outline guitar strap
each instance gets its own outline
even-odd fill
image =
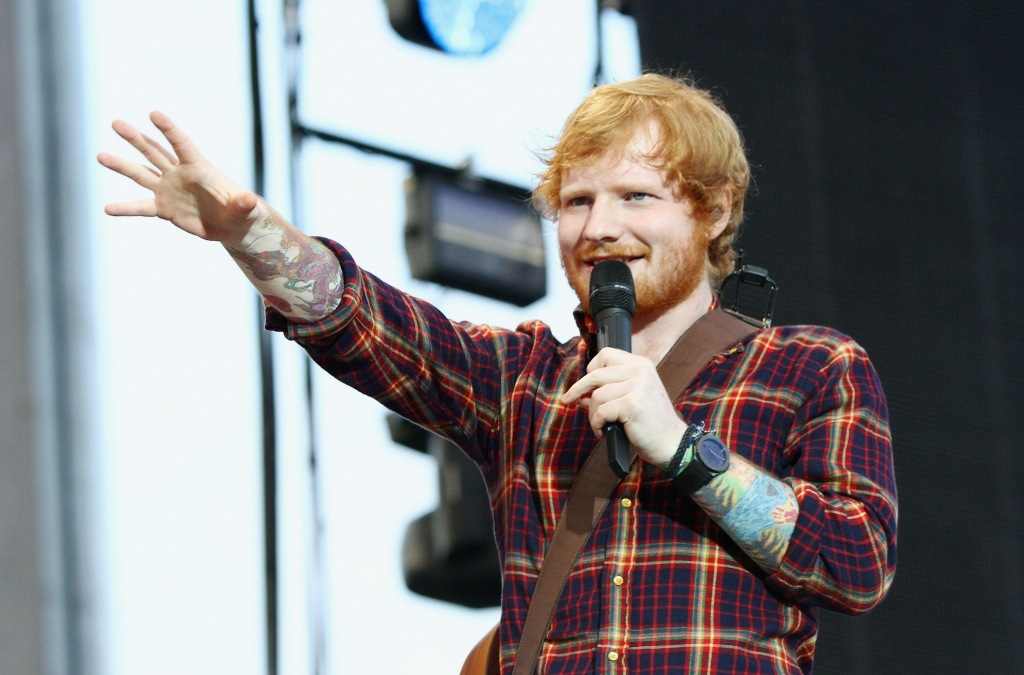
[[[512,675],[533,675],[557,604],[575,562],[601,517],[620,482],[608,464],[603,437],[586,461],[571,490],[551,541],[530,602],[523,628]],[[678,402],[698,372],[716,356],[755,332],[757,328],[719,308],[707,313],[680,337],[658,365],[657,371],[672,401]],[[498,675],[499,632],[496,627],[474,649],[463,668],[463,675],[471,672]]]

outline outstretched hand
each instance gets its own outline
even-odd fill
[[[671,460],[687,426],[677,413],[652,362],[643,356],[611,348],[605,348],[600,351],[588,365],[587,374],[566,391],[561,401],[567,404],[577,402],[588,409],[590,423],[596,434],[608,423],[621,422],[633,448],[642,459],[653,464],[664,464]]]
[[[259,201],[255,193],[241,187],[207,161],[183,132],[165,114],[155,111],[150,116],[151,121],[161,131],[173,150],[174,154],[127,123],[117,120],[112,126],[116,133],[138,150],[155,168],[100,152],[97,158],[100,164],[131,179],[154,194],[152,198],[109,204],[104,209],[111,216],[155,216],[169,221],[179,228],[204,239],[229,243],[239,243],[259,216]]]

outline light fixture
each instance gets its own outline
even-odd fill
[[[527,0],[385,0],[391,25],[400,36],[412,42],[458,56],[479,56],[488,52],[500,43],[524,8]]]
[[[531,208],[529,192],[503,183],[419,167],[406,185],[407,205],[405,244],[412,275],[415,279],[430,281],[524,307],[546,295],[546,262],[543,233],[539,215]]]

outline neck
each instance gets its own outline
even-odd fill
[[[656,364],[660,361],[679,337],[707,312],[712,302],[713,296],[708,280],[704,279],[694,292],[684,300],[670,309],[655,316],[635,318],[632,327],[632,352],[649,358]]]

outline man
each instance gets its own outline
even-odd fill
[[[566,274],[586,310],[590,274],[597,261],[619,258],[630,266],[638,294],[631,353],[608,349],[592,355],[592,321],[580,311],[581,337],[559,344],[541,322],[526,322],[513,331],[450,321],[433,308],[362,271],[342,246],[305,237],[258,198],[213,169],[169,119],[155,112],[151,118],[172,145],[178,159],[121,121],[113,128],[151,161],[158,171],[101,153],[99,162],[154,191],[154,199],[107,206],[110,215],[157,215],[200,237],[221,242],[267,300],[269,326],[300,342],[325,369],[404,416],[456,442],[480,465],[490,492],[503,571],[501,658],[504,673],[510,671],[535,581],[569,489],[606,422],[622,422],[637,457],[575,566],[552,621],[538,673],[809,673],[813,658],[818,606],[850,613],[866,612],[885,596],[895,569],[896,500],[886,406],[878,379],[862,349],[847,337],[820,327],[784,327],[761,331],[718,356],[699,373],[677,408],[669,399],[654,366],[686,329],[718,303],[713,289],[733,264],[731,244],[740,222],[749,172],[738,129],[709,94],[685,82],[648,74],[635,81],[596,88],[569,118],[534,195],[540,208],[558,223],[558,241]],[[677,480],[695,463],[693,439],[702,437],[702,427],[713,429],[731,452],[728,468],[688,495]]]

